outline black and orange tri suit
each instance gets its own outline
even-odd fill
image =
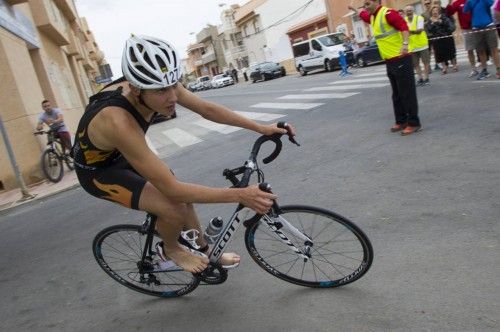
[[[79,123],[73,147],[76,174],[83,189],[95,197],[115,202],[132,209],[138,209],[139,199],[143,188],[147,182],[127,161],[117,149],[109,151],[102,150],[94,146],[90,140],[87,131],[90,121],[105,107],[113,106],[122,108],[131,114],[145,133],[150,124],[122,94],[122,87],[112,91],[102,91],[91,97],[83,115]],[[119,83],[116,81],[110,84]]]

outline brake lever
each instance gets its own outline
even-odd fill
[[[287,130],[287,135],[289,139],[289,141],[298,146],[300,146],[300,145],[295,139],[293,135],[292,136],[289,130],[289,125],[285,122],[281,121],[276,125],[280,128],[282,128]]]
[[[299,146],[301,145],[295,140],[294,136],[292,136],[289,134],[287,134],[289,138],[290,142],[291,142],[296,145]]]

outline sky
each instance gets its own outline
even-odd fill
[[[79,16],[86,18],[90,29],[93,33],[100,50],[104,52],[106,60],[110,65],[115,79],[121,76],[121,56],[125,41],[132,33],[138,35],[148,35],[166,40],[174,46],[183,58],[187,56],[186,50],[188,45],[196,42],[196,34],[202,30],[208,23],[215,25],[221,24],[220,15],[221,11],[232,4],[244,5],[249,0],[74,0]]]

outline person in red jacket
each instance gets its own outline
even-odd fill
[[[385,61],[388,76],[392,90],[393,109],[395,117],[395,123],[389,130],[394,133],[399,132],[404,136],[409,135],[421,130],[422,128],[418,114],[418,101],[417,97],[412,55],[409,51],[409,38],[410,34],[408,26],[404,18],[394,9],[386,7],[381,5],[381,0],[364,0],[363,5],[364,9],[360,12],[352,6],[348,6],[348,8],[358,14],[363,21],[370,24],[381,56]]]
[[[460,26],[461,27],[464,41],[464,46],[468,54],[468,59],[471,66],[471,71],[468,76],[469,78],[477,76],[479,73],[476,69],[476,64],[474,52],[474,44],[471,39],[472,37],[471,33],[472,25],[471,26],[472,17],[470,13],[464,13],[463,8],[467,0],[448,0],[448,4],[446,8],[446,15],[451,16],[457,13]]]

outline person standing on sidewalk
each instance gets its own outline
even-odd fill
[[[43,100],[41,104],[44,112],[40,114],[36,128],[37,132],[43,129],[43,125],[44,123],[52,129],[57,131],[57,134],[61,140],[62,146],[66,154],[71,147],[71,136],[68,127],[64,124],[63,114],[61,110],[57,108],[52,108],[50,100]]]
[[[390,130],[392,132],[401,132],[401,136],[409,135],[422,129],[418,113],[418,104],[412,57],[411,53],[409,53],[409,39],[410,33],[406,22],[397,11],[381,5],[379,0],[365,0],[363,5],[365,9],[359,13],[360,18],[364,21],[371,24],[373,30],[373,34],[379,49],[380,55],[386,61],[387,74],[391,84],[392,90],[392,98],[395,117],[395,123]],[[358,10],[349,5],[349,9],[357,13]]]
[[[409,49],[413,56],[413,64],[419,79],[417,83],[418,86],[428,85],[429,83],[430,62],[429,43],[424,27],[425,25],[423,16],[417,15],[414,14],[414,7],[410,5],[405,8],[405,19],[409,27],[410,34],[409,41]],[[424,67],[423,72],[420,66],[420,61],[421,59]]]

